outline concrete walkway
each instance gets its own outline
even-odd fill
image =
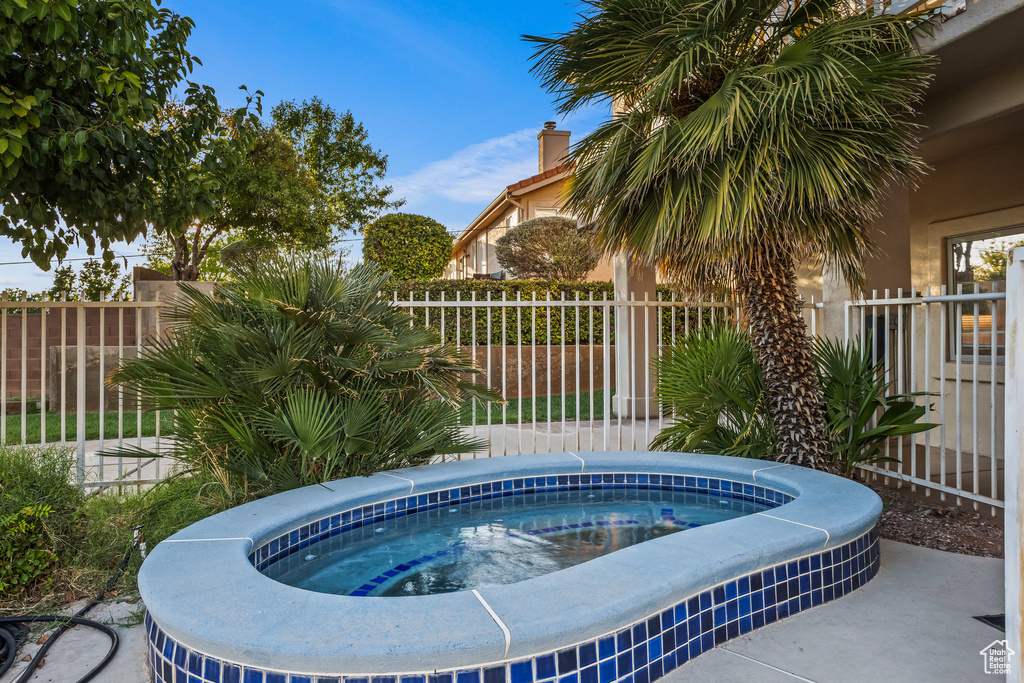
[[[117,654],[98,676],[91,680],[97,683],[145,683],[145,629],[140,625],[144,610],[141,601],[134,604],[116,602],[97,605],[85,617],[112,626],[119,636],[120,642]],[[110,646],[109,638],[97,630],[86,627],[73,627],[58,640],[44,659],[44,664],[31,679],[31,683],[71,683],[78,680],[105,655]],[[34,655],[39,648],[36,633],[19,652],[19,659],[8,673],[0,678],[0,683],[11,683],[22,675],[27,663],[20,660],[27,655]],[[82,601],[72,605],[65,613],[72,614],[87,602]]]
[[[984,674],[979,651],[1003,634],[971,617],[1003,612],[1003,560],[958,555],[882,540],[882,568],[874,580],[851,595],[760,629],[703,655],[662,679],[666,683],[792,683],[796,681],[831,683],[874,681],[882,683],[960,683],[1001,680]],[[108,645],[104,636],[79,627],[60,638],[33,682],[75,681],[89,664],[98,660]],[[94,680],[98,683],[143,683],[145,642],[142,627],[117,628],[122,638],[121,650],[109,666]],[[102,621],[122,621],[140,606],[123,604],[97,607],[89,616]],[[19,663],[0,683],[12,682],[24,664]],[[34,644],[24,651],[35,651]]]
[[[848,596],[735,639],[703,655],[662,679],[666,683],[745,683],[844,682],[955,683],[1002,680],[984,673],[980,650],[1004,635],[971,617],[1003,613],[1003,560],[965,556],[882,540],[881,570],[870,583]]]

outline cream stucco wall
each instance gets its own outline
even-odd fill
[[[949,284],[946,244],[948,239],[1021,226],[1024,231],[1024,131],[1013,126],[1002,126],[1009,134],[974,148],[949,136],[977,136],[978,130],[955,131],[927,142],[922,150],[933,168],[915,189],[902,189],[892,193],[876,226],[876,240],[882,249],[866,266],[867,293],[883,296],[885,288],[893,298],[899,288],[938,293],[941,286]],[[1000,439],[992,440],[992,434],[1001,435],[1003,424],[1002,404],[1005,386],[1000,363],[994,371],[987,356],[982,358],[975,377],[973,356],[956,363],[950,349],[956,337],[943,328],[941,314],[952,320],[958,314],[950,303],[931,305],[926,321],[923,308],[917,308],[911,325],[919,348],[907,350],[913,359],[913,375],[918,391],[928,386],[936,406],[944,400],[947,417],[944,445],[949,453],[964,452],[968,464],[975,453],[982,458],[1002,458]],[[994,120],[983,133],[991,137],[1002,123]],[[924,339],[932,341],[927,367],[924,362]],[[931,436],[933,446],[940,445],[942,432],[937,431]],[[956,423],[955,415],[970,416],[977,415],[977,434],[973,416]],[[974,311],[970,304],[961,311],[968,316]]]
[[[916,191],[909,193],[909,215],[912,284],[918,288],[946,284],[945,239],[950,236],[965,235],[1024,224],[1024,218],[1013,209],[1024,206],[1024,130],[1020,135],[977,149],[933,162],[934,169]]]

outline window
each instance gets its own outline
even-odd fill
[[[535,208],[534,211],[534,217],[536,218],[552,216],[557,216],[561,215],[560,209],[556,208]]]
[[[1024,224],[1000,230],[946,238],[947,294],[981,294],[1005,291],[1007,252],[1011,247],[1024,246]],[[994,351],[998,359],[1005,355],[1005,300],[984,300],[975,302],[950,303],[950,356],[953,360],[959,355],[962,361],[970,362],[976,354],[990,359]]]

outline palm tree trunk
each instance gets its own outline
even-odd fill
[[[770,412],[779,443],[779,461],[822,469],[831,469],[822,396],[814,365],[811,342],[800,309],[800,301],[797,295],[795,266],[792,256],[787,254],[773,254],[759,260],[741,285],[755,353],[763,370]]]

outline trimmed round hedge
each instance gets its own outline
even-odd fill
[[[442,224],[426,216],[403,213],[395,213],[383,216],[367,226],[364,230],[363,257],[365,261],[374,263],[392,272],[394,280],[428,280],[441,276],[452,255],[453,238]]]

